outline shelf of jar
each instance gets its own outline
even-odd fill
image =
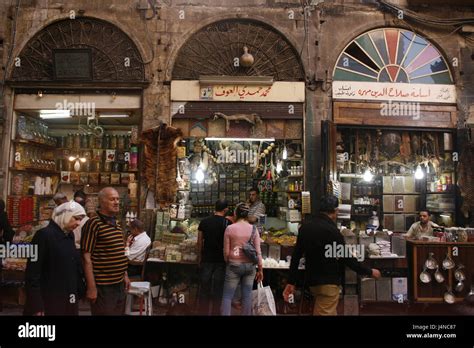
[[[40,219],[38,220],[33,220],[29,222],[27,222],[20,224],[11,224],[12,229],[13,228],[16,228],[28,225],[32,225],[37,224],[44,221],[48,221],[51,219]]]
[[[20,139],[15,139],[11,142],[18,144],[23,144],[37,146],[47,148],[52,150],[58,148],[54,145],[51,145],[34,141],[30,140]]]
[[[80,148],[70,147],[72,148],[63,147],[57,148],[59,147],[55,147],[57,150],[62,151],[66,150],[71,151],[84,151],[103,150],[101,151],[110,150],[114,150],[127,152],[131,152],[131,149],[117,148]]]
[[[125,171],[117,171],[119,172],[111,171],[78,171],[78,172],[71,170],[61,170],[61,172],[68,172],[80,174],[112,174],[131,173],[137,173],[137,171],[129,171],[131,170]],[[60,172],[59,170],[58,172]]]
[[[43,169],[34,168],[16,167],[11,167],[8,169],[12,171],[25,172],[41,173],[48,174],[54,174],[59,175],[60,173],[59,171]]]
[[[421,193],[383,193],[383,195],[418,195],[418,196],[423,194]]]
[[[123,187],[128,186],[128,182],[127,184],[119,184],[101,183],[92,183],[94,184],[88,183],[74,183],[60,182],[61,185],[65,184],[69,184],[73,186],[118,186],[116,187],[125,186]]]
[[[352,196],[359,197],[379,197],[382,195],[380,194],[352,194]]]
[[[40,195],[34,195],[24,194],[26,195],[20,194],[11,194],[8,196],[15,197],[34,197],[45,198],[49,198],[54,197],[54,194]]]
[[[441,192],[426,192],[426,194],[442,194],[453,195],[456,193],[452,191],[443,191]]]
[[[301,158],[297,158],[293,157],[292,158],[288,158],[285,160],[290,161],[302,161],[305,159]]]

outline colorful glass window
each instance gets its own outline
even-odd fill
[[[383,82],[410,83],[437,84],[453,84],[451,73],[444,58],[436,47],[422,37],[415,33],[407,30],[394,28],[383,28],[364,33],[350,43],[341,54],[336,65],[334,73],[334,80],[345,81],[360,81]]]

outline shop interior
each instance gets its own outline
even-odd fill
[[[229,204],[229,215],[232,215],[236,204],[248,201],[249,190],[256,187],[260,192],[260,198],[266,209],[266,214],[257,221],[262,238],[266,242],[262,251],[265,262],[283,267],[288,266],[288,260],[284,257],[281,261],[280,246],[293,247],[296,241],[298,225],[302,220],[302,216],[309,210],[309,195],[305,195],[303,161],[304,157],[302,140],[292,139],[280,140],[272,138],[263,139],[225,138],[204,138],[190,137],[179,141],[177,148],[176,181],[178,186],[175,200],[169,208],[158,212],[153,247],[149,255],[157,260],[176,261],[196,261],[198,251],[187,252],[185,248],[170,254],[170,245],[177,236],[176,231],[182,232],[183,243],[197,241],[197,229],[201,219],[213,214],[215,202],[219,199],[225,199]],[[270,253],[269,244],[277,244],[278,248],[272,248]]]
[[[52,198],[58,192],[63,192],[70,201],[76,191],[82,191],[87,195],[85,210],[88,215],[94,214],[98,205],[97,195],[101,188],[112,185],[120,193],[121,201],[119,217],[125,227],[128,220],[139,215],[138,125],[142,122],[139,108],[118,108],[102,108],[92,109],[93,103],[83,103],[74,105],[71,109],[63,108],[48,108],[34,109],[30,106],[21,107],[20,101],[14,113],[8,182],[7,212],[11,225],[16,231],[13,243],[30,242],[36,231],[47,224],[56,205]],[[26,259],[8,259],[4,260],[4,269],[23,270],[26,266]],[[48,95],[50,102],[63,103],[61,97]],[[32,100],[41,101],[42,94],[32,96]],[[118,96],[112,99],[123,105]],[[91,109],[86,108],[91,104]]]
[[[455,137],[453,133],[448,131],[431,131],[384,129],[375,128],[371,129],[338,127],[336,141],[337,163],[337,174],[340,181],[340,192],[344,210],[340,221],[353,229],[362,230],[383,228],[395,232],[406,232],[417,219],[417,215],[420,209],[428,209],[432,214],[432,221],[441,226],[454,227],[456,220],[456,179],[455,168],[456,162]]]

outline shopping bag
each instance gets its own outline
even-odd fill
[[[276,315],[276,308],[273,294],[269,286],[263,287],[262,281],[257,284],[257,289],[252,291],[252,311],[253,315],[264,316],[269,316]]]

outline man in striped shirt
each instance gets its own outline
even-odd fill
[[[82,229],[81,244],[82,254],[87,287],[86,298],[91,301],[91,309],[92,315],[124,315],[126,292],[130,284],[127,273],[128,260],[125,254],[125,245],[123,232],[116,217],[119,212],[119,194],[114,188],[106,187],[98,193],[99,209],[96,216],[88,220]]]

